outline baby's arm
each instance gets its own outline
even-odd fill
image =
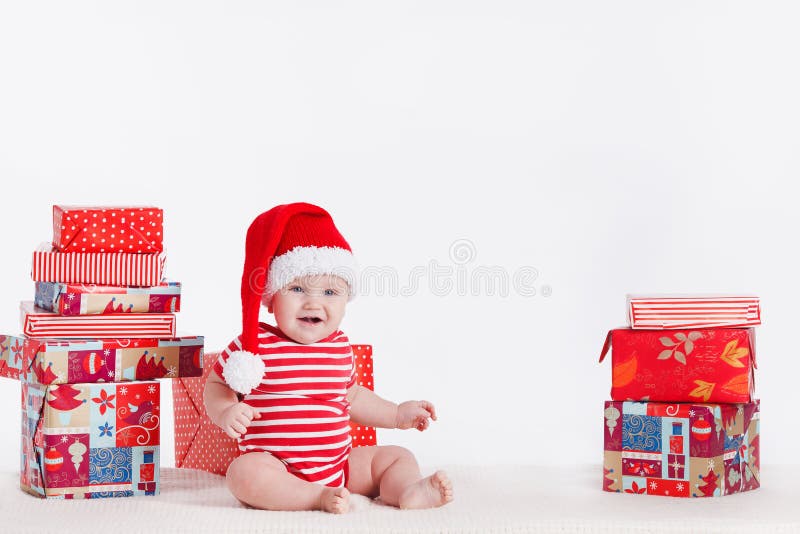
[[[240,402],[236,392],[232,390],[216,372],[212,370],[208,378],[204,391],[204,405],[211,421],[222,429],[229,436],[233,438],[239,438],[251,424],[254,418],[259,418],[258,412],[248,404]]]
[[[350,418],[358,424],[383,428],[393,428],[404,429],[415,428],[421,431],[426,430],[430,423],[429,419],[437,420],[434,405],[427,401],[407,401],[398,405],[382,398],[369,389],[356,384],[348,390],[347,398],[351,405]]]

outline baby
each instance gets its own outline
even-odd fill
[[[441,506],[453,500],[452,484],[443,470],[423,479],[413,453],[399,446],[351,447],[349,422],[374,427],[425,430],[436,417],[434,405],[426,401],[408,401],[397,405],[356,384],[352,350],[347,337],[339,330],[347,303],[354,294],[355,266],[351,250],[326,211],[308,203],[280,205],[258,216],[248,229],[242,286],[243,332],[223,351],[208,380],[204,393],[205,407],[212,421],[230,436],[238,439],[240,452],[227,471],[229,489],[239,500],[253,507],[272,510],[322,510],[334,513],[348,512],[350,492],[381,499],[384,503],[402,508],[428,508]],[[262,302],[274,316],[278,327],[257,322]]]

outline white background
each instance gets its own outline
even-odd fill
[[[37,243],[51,239],[51,204],[154,204],[165,209],[168,276],[185,283],[179,331],[205,335],[209,349],[222,348],[240,329],[239,286],[246,226],[257,214],[277,204],[303,200],[327,207],[363,266],[393,269],[404,288],[414,267],[451,268],[451,283],[483,266],[497,266],[510,275],[524,267],[537,268],[536,296],[490,294],[486,288],[437,294],[425,280],[410,296],[372,290],[351,303],[343,328],[353,341],[375,345],[377,391],[391,399],[426,398],[436,402],[441,419],[427,433],[382,431],[379,441],[410,446],[424,465],[601,462],[604,401],[610,389],[610,365],[596,362],[607,329],[624,324],[624,295],[629,292],[751,292],[762,296],[764,324],[758,331],[758,394],[762,400],[763,463],[797,463],[797,256],[800,93],[798,6],[791,2],[309,2],[158,2],[4,2],[0,14],[0,173],[3,183],[0,331],[18,333],[18,301],[33,298],[29,255]],[[0,470],[18,469],[19,385],[1,380]],[[458,264],[450,245],[464,238],[475,246],[470,262]],[[173,465],[170,417],[163,420],[163,465]],[[163,382],[165,413],[172,409],[169,382]]]

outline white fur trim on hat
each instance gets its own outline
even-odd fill
[[[357,266],[352,252],[338,247],[326,247],[298,246],[272,260],[269,271],[265,295],[268,300],[277,292],[293,281],[295,278],[308,275],[332,275],[342,278],[349,286],[349,295],[351,300],[355,295]]]

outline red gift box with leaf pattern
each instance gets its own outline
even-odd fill
[[[755,350],[754,328],[717,328],[674,330],[636,330],[623,328],[612,330],[608,333],[600,358],[601,363],[610,349],[612,362],[612,380],[611,399],[618,401],[699,402],[722,403],[746,403],[752,401],[754,388]]]

